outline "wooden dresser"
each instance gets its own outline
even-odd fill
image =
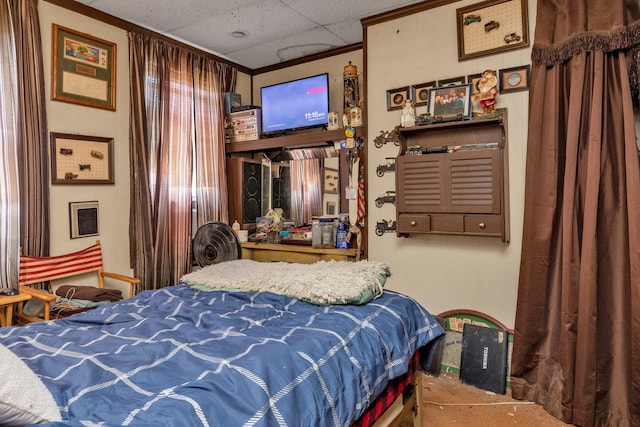
[[[348,261],[356,261],[357,249],[336,249],[330,248],[328,249],[314,248],[307,246],[280,244],[271,244],[263,243],[247,242],[242,244],[242,259],[250,259],[261,262],[274,262],[279,261],[301,263],[308,264],[323,260]]]

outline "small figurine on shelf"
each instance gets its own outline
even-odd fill
[[[498,93],[497,84],[497,79],[495,70],[485,70],[478,81],[477,86],[479,93],[472,96],[472,100],[479,103],[483,110],[482,116],[494,114],[495,112],[496,97]]]
[[[351,115],[350,125],[353,126],[362,126],[363,122],[362,121],[361,108],[357,106],[353,106],[350,111]]]
[[[401,125],[403,128],[415,126],[415,120],[416,116],[415,115],[414,103],[411,99],[407,99],[402,102],[402,108]]]

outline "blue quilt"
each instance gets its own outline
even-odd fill
[[[412,354],[444,332],[432,316],[412,299],[401,294],[386,290],[380,298],[362,306],[342,305],[319,306],[276,294],[217,291],[201,292],[183,284],[154,291],[146,291],[130,299],[57,321],[0,329],[0,342],[21,358],[42,380],[59,406],[65,425],[242,426],[348,426],[359,417],[390,380],[405,373]]]

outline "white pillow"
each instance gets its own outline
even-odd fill
[[[19,426],[51,421],[61,421],[61,415],[52,395],[34,372],[17,356],[7,348],[0,344],[0,385],[0,426]]]
[[[355,262],[341,261],[321,261],[311,264],[302,264],[282,262],[267,263],[244,259],[241,259],[210,265],[183,276],[180,281],[202,291],[221,290],[228,290],[250,292],[271,292],[296,298],[300,300],[319,305],[336,304],[365,304],[381,295],[386,279],[390,275],[388,267],[385,263],[364,260]]]

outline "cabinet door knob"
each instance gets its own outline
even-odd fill
[[[412,226],[416,226],[417,224],[418,223],[414,220],[410,222],[411,227]]]
[[[484,223],[480,223],[479,226],[480,229],[484,229],[486,228],[486,224]]]

